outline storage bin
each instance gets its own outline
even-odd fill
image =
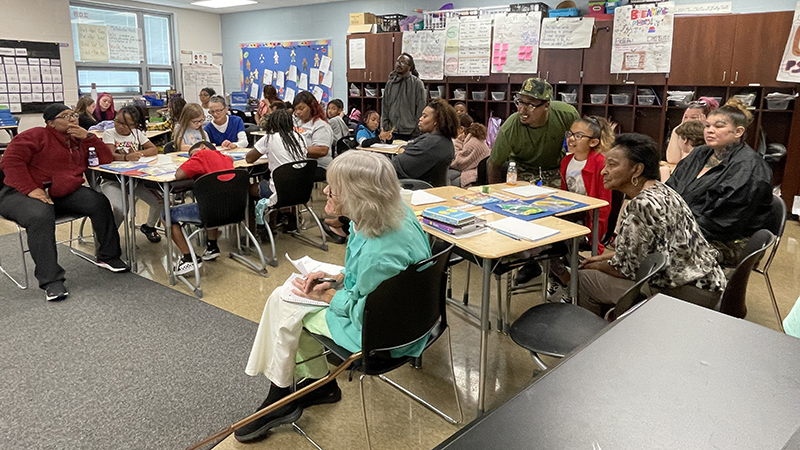
[[[377,89],[367,88],[365,88],[365,96],[368,97],[376,97],[377,95]]]
[[[473,100],[478,101],[482,101],[486,100],[486,91],[474,91],[471,93],[472,99]]]
[[[445,97],[446,87],[447,86],[441,85],[437,87],[440,97]]]
[[[453,99],[456,100],[466,100],[466,90],[462,89],[455,89],[453,93]]]
[[[754,103],[756,95],[755,93],[750,93],[748,94],[742,94],[734,95],[734,98],[738,99],[740,101],[747,107],[752,107]]]
[[[430,90],[429,93],[431,99],[441,98],[441,96],[438,90]]]
[[[654,105],[655,99],[655,95],[649,95],[639,94],[637,97],[637,101],[639,105],[646,106],[650,106]]]
[[[505,98],[505,92],[491,92],[491,96],[492,100],[497,101],[503,101]]]
[[[349,90],[350,96],[356,97],[361,95],[360,89],[356,88],[350,88]]]
[[[788,106],[791,99],[788,98],[784,99],[777,99],[779,98],[773,99],[767,98],[766,101],[767,105],[767,109],[772,110],[787,110]]]
[[[377,22],[379,26],[381,32],[400,32],[400,22],[405,19],[406,19],[407,15],[397,14],[391,14],[387,15],[380,15],[376,16]]]
[[[606,102],[607,94],[590,94],[590,103],[593,104],[603,104]]]
[[[563,93],[559,93],[563,102],[573,104],[577,103],[577,93],[571,93],[561,92]]]
[[[611,94],[611,98],[613,106],[614,105],[626,105],[630,104],[631,97],[630,94],[626,93],[621,93],[623,94]]]
[[[509,5],[509,12],[516,13],[524,13],[542,11],[542,17],[548,17],[548,12],[549,8],[547,4],[540,2],[533,3],[513,4]]]
[[[579,17],[579,8],[563,8],[561,9],[553,9],[549,11],[549,17]]]

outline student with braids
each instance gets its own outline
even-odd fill
[[[283,108],[265,116],[265,130],[267,134],[255,143],[254,149],[250,150],[246,156],[246,161],[251,164],[263,156],[268,157],[268,167],[272,173],[280,166],[289,163],[306,159],[308,154],[305,140],[294,128],[292,114]],[[277,194],[274,182],[271,178],[251,186],[251,195],[260,199],[256,205],[255,212],[255,219],[257,230],[262,240],[268,239],[264,223],[263,212],[278,201]]]
[[[403,52],[396,60],[395,70],[390,73],[382,100],[381,121],[381,130],[393,131],[395,139],[409,140],[419,135],[418,121],[426,104],[427,97],[424,84],[420,79],[412,56]]]
[[[731,98],[725,105],[708,114],[705,130],[705,145],[696,148],[684,159],[679,162],[666,184],[682,196],[691,210],[705,238],[719,251],[718,260],[725,266],[735,266],[738,262],[741,251],[751,235],[765,226],[771,206],[772,194],[772,173],[769,166],[758,153],[745,143],[745,133],[754,117],[741,102]]]

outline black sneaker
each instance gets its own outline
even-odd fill
[[[158,233],[155,227],[151,227],[145,224],[140,226],[140,231],[145,235],[149,242],[153,243],[157,243],[161,241],[161,237]]]
[[[56,301],[63,300],[67,298],[69,294],[64,285],[63,282],[54,282],[47,286],[45,290],[46,292],[46,301]]]
[[[214,247],[208,247],[201,257],[202,261],[209,261],[217,259],[220,255],[221,254],[220,250],[217,245]]]
[[[541,267],[538,262],[532,261],[522,266],[518,271],[515,279],[516,285],[524,285],[530,282],[537,277],[541,275],[542,271]]]
[[[290,213],[285,215],[284,221],[283,232],[286,233],[294,232],[298,230],[297,219],[296,214]]]
[[[304,409],[315,405],[336,403],[341,400],[341,390],[336,379],[311,392],[298,399],[297,403]],[[306,379],[297,384],[296,388],[298,391],[318,380],[315,379]]]
[[[302,415],[303,409],[299,406],[298,402],[294,401],[254,421],[235,430],[234,435],[236,440],[243,443],[259,441],[266,438],[269,430],[280,425],[296,422]],[[273,386],[270,390],[269,395],[258,409],[258,411],[277,401],[284,397],[287,393],[273,394],[278,390]]]
[[[129,268],[123,261],[118,258],[114,258],[112,259],[108,259],[104,261],[97,260],[96,265],[100,267],[116,273],[125,272],[129,270]]]

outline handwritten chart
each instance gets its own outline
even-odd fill
[[[412,31],[403,33],[403,38],[402,51],[411,55],[414,59],[415,65],[420,75],[420,79],[427,80],[442,80],[444,76],[445,30],[422,31]]]
[[[81,61],[100,61],[107,62],[109,58],[108,51],[108,35],[106,26],[82,24],[77,24],[78,40],[78,44]]]
[[[574,18],[568,17],[562,18],[545,18],[542,22],[542,26],[540,44],[540,48],[551,49],[560,49],[589,48],[591,45],[592,33],[594,25],[594,17],[588,17]]]
[[[491,65],[493,73],[533,73],[538,71],[538,58],[541,12],[536,12],[522,14],[512,14],[495,16],[494,34]]]
[[[445,69],[445,75],[452,76],[488,76],[490,71],[491,51],[492,18],[484,19],[470,18],[466,19],[450,18],[446,22]]]
[[[791,31],[788,37],[781,63],[777,76],[777,81],[790,82],[795,83],[800,82],[800,2],[797,2]]]
[[[619,7],[615,10],[613,39],[611,61],[611,73],[664,73],[670,71],[673,32],[674,10],[674,2],[666,2],[655,5],[629,6]]]
[[[108,40],[108,55],[110,60],[127,61],[134,61],[138,62],[142,60],[140,48],[140,42],[137,29],[133,27],[126,27],[109,25],[107,34]]]

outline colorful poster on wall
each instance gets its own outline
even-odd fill
[[[331,40],[316,40],[312,41],[298,41],[240,44],[240,63],[242,74],[240,81],[241,91],[249,93],[253,92],[252,84],[260,86],[256,89],[260,97],[264,85],[270,84],[275,86],[281,99],[286,101],[302,91],[319,92],[321,101],[326,102],[331,99],[331,91],[333,72],[331,53]]]
[[[587,48],[591,46],[592,35],[594,26],[594,18],[589,16],[577,18],[567,17],[547,18],[543,19],[540,40],[540,48],[547,49],[564,49]]]
[[[674,13],[674,2],[664,2],[656,4],[647,4],[639,6],[630,5],[616,8],[614,16],[614,25],[611,64],[611,73],[665,73],[670,71],[670,67],[672,48]]]
[[[109,58],[108,49],[108,30],[106,26],[82,24],[77,24],[78,40],[78,45],[80,53],[80,61],[98,61],[107,62]]]
[[[411,55],[414,59],[415,65],[420,75],[420,78],[424,80],[442,80],[444,77],[444,61],[445,45],[446,41],[445,36],[445,30],[425,30],[421,31],[408,31],[403,33],[403,38],[402,51]]]
[[[516,13],[495,16],[494,31],[491,65],[492,73],[533,73],[538,71],[538,57],[541,17],[541,11],[526,13]]]
[[[792,27],[785,48],[777,76],[776,81],[797,83],[800,82],[800,1],[796,6]]]

